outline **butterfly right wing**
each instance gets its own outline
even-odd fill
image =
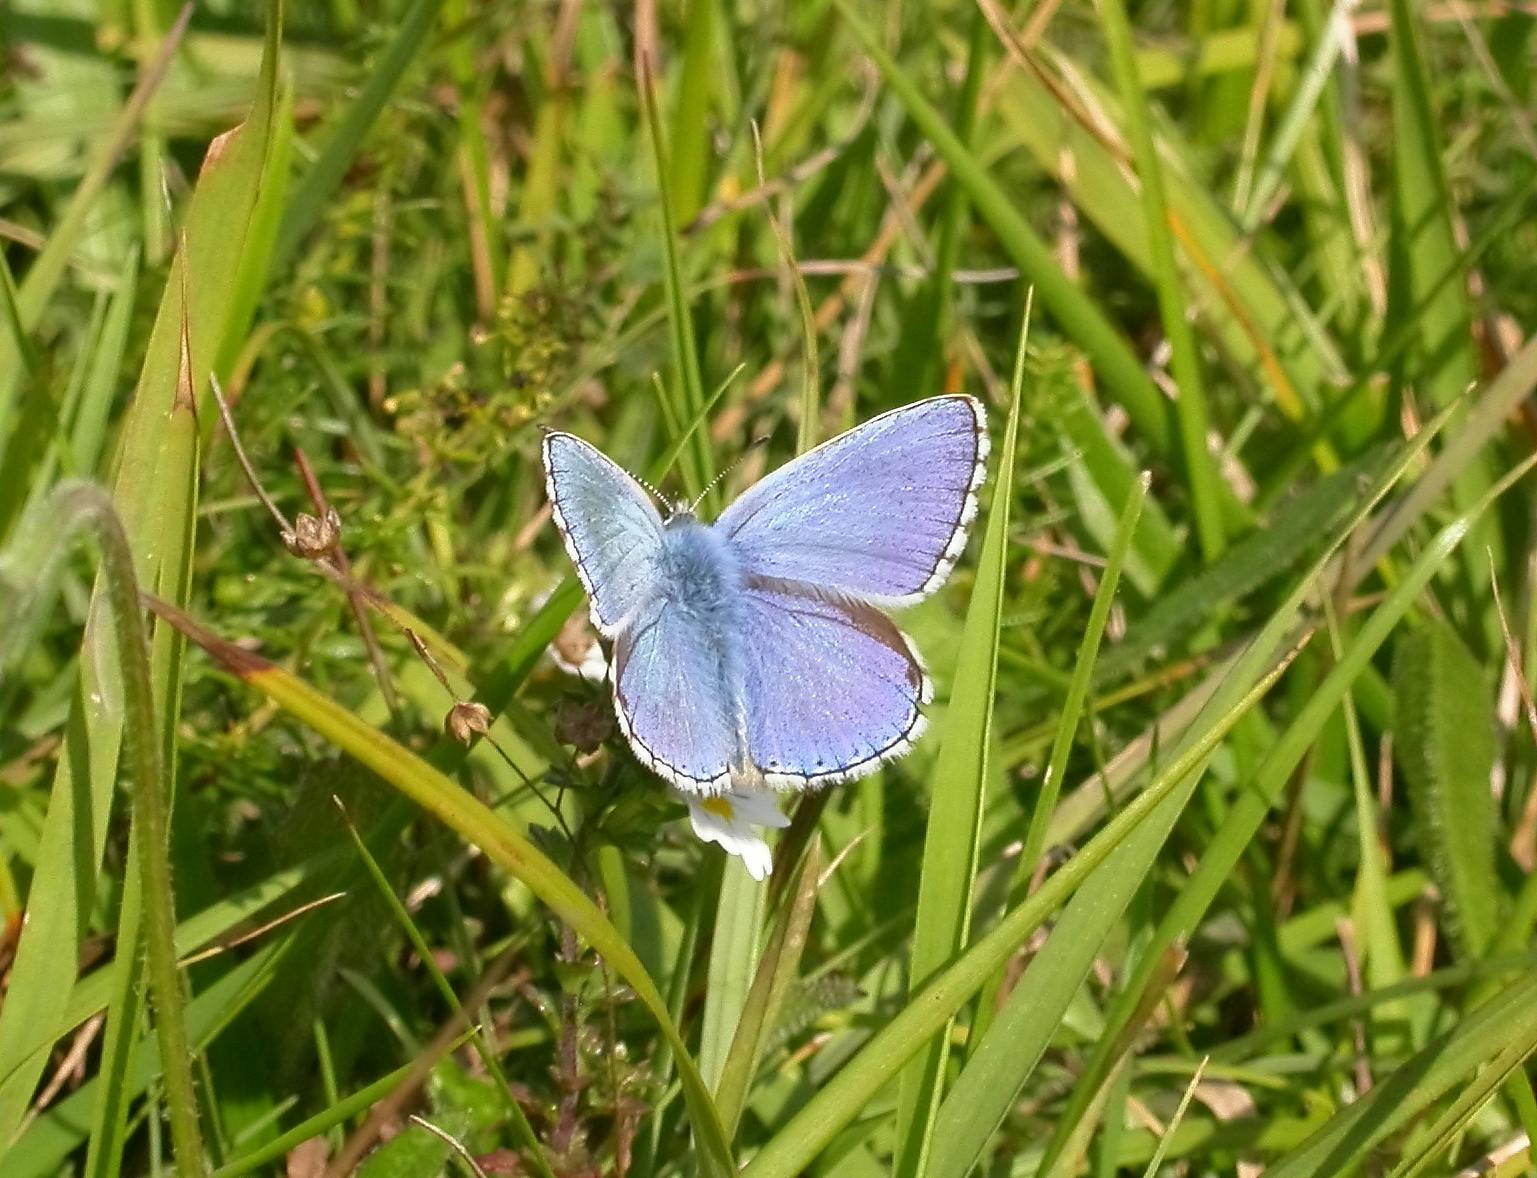
[[[543,449],[547,488],[556,523],[588,597],[593,624],[605,638],[613,638],[645,607],[656,588],[662,539],[662,520],[644,490],[630,475],[595,448],[570,434],[553,432],[544,438]]]
[[[987,436],[982,405],[970,396],[946,395],[919,401],[878,416],[790,461],[752,486],[725,510],[713,526],[733,547],[747,576],[804,582],[832,594],[850,595],[888,606],[912,605],[942,585],[960,555],[977,508],[977,492],[986,472]]]
[[[782,788],[816,787],[860,777],[906,751],[922,732],[925,722],[919,707],[931,698],[931,686],[914,649],[899,628],[877,608],[859,601],[827,599],[794,582],[750,582],[743,594],[740,656],[751,758],[771,786]]]

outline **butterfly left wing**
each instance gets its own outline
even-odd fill
[[[882,414],[802,455],[758,482],[727,508],[713,527],[730,542],[747,576],[803,582],[837,594],[857,596],[891,606],[912,604],[941,585],[959,557],[977,508],[977,492],[985,473],[987,437],[982,406],[970,396],[953,395],[931,398]]]
[[[685,792],[717,793],[729,787],[734,764],[739,764],[739,718],[734,685],[718,643],[693,614],[660,596],[653,599],[615,641],[611,672],[616,713],[622,730],[637,758],[650,770]]]
[[[925,722],[918,706],[931,698],[930,683],[915,652],[898,627],[876,608],[865,603],[817,596],[794,584],[761,582],[748,585],[741,601],[740,654],[749,751],[768,785],[783,788],[818,786],[860,777],[906,751],[921,733]]]
[[[552,432],[544,437],[543,456],[547,474],[547,488],[556,523],[588,597],[593,624],[605,638],[612,638],[644,607],[655,591],[662,540],[662,520],[642,487],[633,478],[594,447],[569,434]]]

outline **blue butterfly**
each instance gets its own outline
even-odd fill
[[[618,722],[638,760],[684,792],[703,794],[762,787],[804,788],[857,778],[908,750],[924,728],[920,705],[931,699],[931,684],[914,647],[883,610],[917,603],[944,583],[963,549],[984,475],[988,444],[983,406],[970,396],[935,397],[890,411],[807,452],[759,481],[708,525],[680,503],[663,518],[640,483],[592,446],[568,433],[549,433],[542,446],[553,516],[587,594],[593,624],[613,645],[610,673]]]

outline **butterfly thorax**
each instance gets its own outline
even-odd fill
[[[727,633],[735,619],[742,582],[739,562],[728,544],[712,529],[690,514],[676,513],[665,522],[659,565],[659,591],[668,603],[691,614],[707,626]]]

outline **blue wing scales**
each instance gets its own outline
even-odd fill
[[[802,586],[760,582],[748,583],[743,600],[741,666],[751,757],[771,786],[798,789],[858,778],[905,751],[921,733],[925,722],[918,706],[930,698],[930,683],[908,639],[890,619],[869,604],[807,596]]]
[[[805,583],[836,594],[859,596],[886,606],[911,605],[942,584],[960,555],[977,508],[977,492],[985,472],[987,440],[982,405],[970,396],[934,397],[885,413],[815,448],[762,479],[728,507],[714,525],[736,551],[746,574]]]
[[[544,437],[543,449],[548,491],[556,523],[588,597],[593,624],[604,637],[612,639],[646,604],[655,591],[662,540],[662,520],[641,485],[594,447],[569,434],[555,432]]]

